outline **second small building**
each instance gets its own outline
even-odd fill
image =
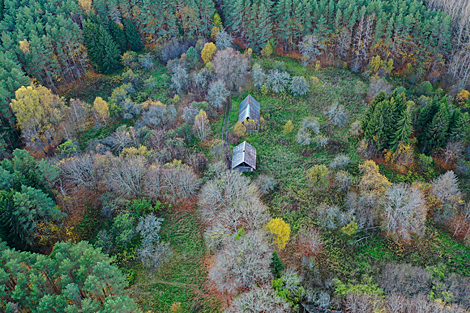
[[[236,170],[242,172],[253,172],[256,168],[256,149],[245,141],[233,148],[232,163],[231,169]]]

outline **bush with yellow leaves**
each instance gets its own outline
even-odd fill
[[[363,164],[359,165],[359,169],[363,175],[360,182],[359,187],[362,192],[370,192],[382,194],[392,185],[386,177],[379,172],[379,168],[374,161],[370,160],[366,160]]]
[[[214,54],[217,49],[214,43],[210,42],[211,43],[206,43],[202,51],[201,52],[201,57],[206,65],[212,58]]]
[[[272,235],[273,239],[273,243],[280,249],[282,249],[286,246],[288,239],[289,241],[291,231],[290,226],[280,218],[274,218],[264,227],[267,232]]]
[[[233,131],[235,135],[239,137],[243,137],[246,133],[246,126],[240,122],[237,122],[235,126],[234,127]]]
[[[283,132],[284,134],[288,134],[292,132],[294,130],[294,126],[291,120],[288,120],[286,124],[283,127]]]
[[[468,102],[470,96],[470,92],[464,89],[463,90],[459,92],[459,93],[455,99],[457,105],[462,106]]]

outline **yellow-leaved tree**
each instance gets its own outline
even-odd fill
[[[279,218],[272,218],[268,224],[264,227],[267,232],[272,235],[273,239],[273,243],[280,249],[283,249],[286,245],[290,237],[291,230],[289,224],[286,223],[283,219]]]
[[[235,135],[239,137],[243,137],[246,133],[246,129],[245,125],[240,122],[237,122],[234,127],[233,131]]]
[[[469,101],[470,93],[470,92],[464,89],[463,90],[459,92],[459,93],[455,99],[457,103],[459,106],[463,106],[465,104]]]
[[[206,43],[202,51],[201,52],[201,57],[206,65],[212,58],[214,54],[217,49],[214,43],[210,42],[211,43]]]
[[[78,1],[80,6],[84,12],[84,13],[88,14],[90,11],[92,7],[92,0],[80,0]]]
[[[380,174],[379,169],[375,162],[371,160],[366,160],[363,164],[359,165],[359,169],[363,175],[360,182],[359,187],[362,193],[370,192],[371,193],[383,194],[392,184],[384,175]]]
[[[311,182],[315,187],[321,187],[319,188],[327,187],[328,185],[328,181],[327,176],[329,172],[327,167],[324,165],[316,165],[312,167],[307,171],[306,177],[310,183]]]
[[[214,16],[214,25],[220,29],[224,28],[223,27],[222,21],[220,15],[217,13],[215,13]]]
[[[288,134],[292,132],[294,130],[294,126],[291,120],[288,120],[286,124],[283,127],[283,132],[284,134]]]
[[[27,39],[26,39],[22,41],[19,41],[19,47],[20,49],[24,54],[31,53],[30,46],[30,45]]]
[[[95,118],[98,122],[104,122],[107,126],[107,120],[109,117],[109,107],[107,102],[100,97],[96,97],[96,98],[93,105],[93,110]]]
[[[40,147],[42,151],[46,154],[45,145],[56,145],[61,139],[62,131],[68,131],[61,126],[61,122],[65,115],[68,109],[65,105],[64,100],[58,96],[54,94],[48,89],[42,86],[31,86],[25,87],[23,86],[15,92],[15,98],[11,102],[11,107],[15,113],[18,125],[22,131],[23,136],[27,144],[36,148]]]
[[[205,111],[201,109],[199,113],[195,118],[195,122],[193,126],[193,130],[196,137],[200,139],[202,141],[204,141],[209,133],[210,128],[209,127],[209,123],[206,112]]]

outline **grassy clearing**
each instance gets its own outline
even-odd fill
[[[241,139],[247,141],[257,149],[257,171],[252,176],[263,174],[272,175],[279,182],[276,191],[264,198],[273,216],[282,218],[291,225],[294,235],[300,229],[317,226],[315,220],[316,207],[323,202],[343,207],[345,194],[331,189],[327,191],[314,191],[309,187],[304,178],[306,170],[317,164],[327,164],[337,155],[341,153],[347,154],[352,161],[347,169],[353,176],[358,176],[358,165],[364,161],[357,153],[357,143],[348,135],[348,126],[341,129],[327,125],[323,112],[336,100],[348,110],[351,123],[361,118],[365,112],[367,107],[364,94],[357,94],[355,88],[358,82],[368,83],[364,78],[347,70],[332,68],[316,71],[302,67],[297,61],[279,57],[257,61],[265,68],[269,69],[275,61],[285,61],[285,68],[292,76],[317,77],[321,82],[314,86],[309,94],[303,97],[273,94],[264,95],[258,90],[250,90],[233,98],[230,120],[230,130],[238,120],[239,103],[250,93],[261,103],[261,115],[266,121],[264,129]],[[325,233],[326,262],[324,265],[334,274],[345,279],[359,279],[364,275],[375,276],[385,262],[393,261],[423,266],[431,266],[441,263],[447,266],[450,271],[470,276],[470,249],[451,238],[444,230],[439,230],[430,225],[427,236],[416,245],[412,246],[398,245],[385,237],[377,230],[365,234],[361,233],[349,239],[339,233]],[[314,115],[321,122],[321,132],[330,138],[330,145],[321,149],[300,146],[295,140],[303,118]],[[388,176],[393,182],[406,181],[406,178],[398,176],[385,166],[380,166],[381,171]],[[295,127],[294,131],[288,135],[282,133],[282,127],[288,120],[292,121]],[[367,237],[354,245],[350,243],[365,236]]]
[[[261,115],[266,120],[264,130],[241,139],[250,142],[257,150],[257,170],[254,176],[262,173],[273,176],[279,184],[276,191],[271,198],[266,199],[268,205],[275,216],[281,217],[288,221],[295,229],[305,224],[312,224],[312,212],[316,206],[322,202],[342,203],[343,194],[327,194],[313,195],[304,178],[306,170],[317,164],[327,164],[338,154],[343,153],[348,154],[352,160],[351,172],[357,171],[357,166],[361,160],[356,151],[356,143],[349,138],[347,126],[341,129],[327,124],[323,112],[336,101],[347,108],[352,123],[366,111],[366,104],[363,95],[355,93],[355,86],[359,81],[364,82],[362,78],[347,70],[331,68],[317,71],[310,68],[305,68],[297,61],[286,58],[272,58],[257,60],[263,67],[268,69],[277,61],[285,61],[285,69],[293,76],[305,76],[310,82],[314,76],[320,80],[305,97],[295,97],[270,93],[265,95],[258,90],[250,90],[233,98],[230,120],[230,130],[237,122],[240,102],[250,93],[261,103]],[[295,141],[297,132],[304,118],[312,115],[320,120],[321,132],[330,138],[330,144],[323,149],[317,149],[310,147],[302,147]],[[294,131],[287,135],[282,132],[283,126],[288,120],[292,121],[295,127]],[[223,122],[218,122],[215,127],[219,130]]]
[[[171,306],[176,303],[181,303],[182,312],[217,312],[221,310],[218,301],[212,298],[206,293],[205,288],[207,281],[207,275],[205,270],[204,257],[206,249],[202,233],[202,226],[195,211],[167,213],[162,216],[165,220],[160,234],[163,241],[169,242],[175,254],[172,260],[157,272],[148,272],[140,268],[137,274],[138,279],[129,291],[137,299],[144,310],[150,310],[154,312],[169,312]]]

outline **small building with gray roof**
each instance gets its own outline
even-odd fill
[[[239,110],[239,116],[238,121],[241,123],[245,123],[246,120],[252,120],[256,122],[256,125],[259,125],[260,121],[260,103],[250,95],[249,95],[241,102]]]
[[[233,148],[232,164],[231,168],[234,170],[237,170],[241,172],[253,172],[256,168],[256,149],[245,141]]]

